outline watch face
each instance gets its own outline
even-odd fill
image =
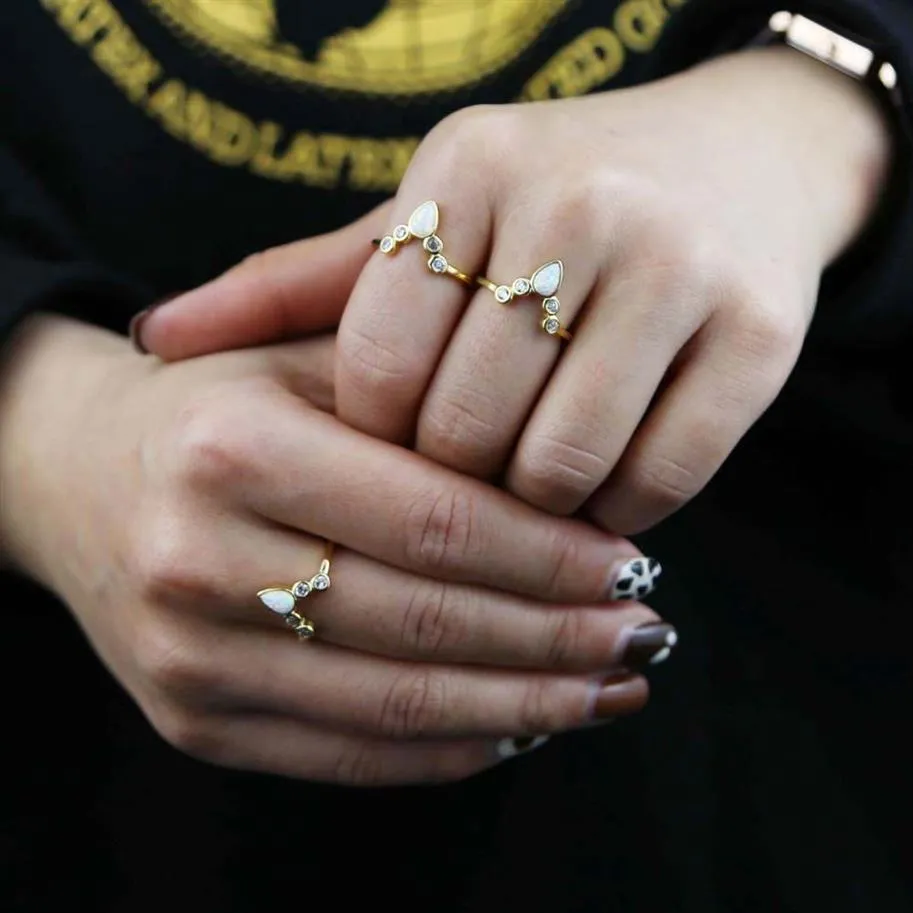
[[[453,91],[468,86],[503,68],[533,44],[553,20],[573,0],[326,0],[144,0],[170,27],[209,50],[271,78],[319,88],[352,91],[361,94],[412,95],[425,92]]]

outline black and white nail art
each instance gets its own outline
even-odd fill
[[[537,736],[535,737],[524,737],[506,738],[499,741],[497,745],[497,754],[503,761],[535,750],[543,745],[549,740],[550,736]]]
[[[615,576],[615,580],[611,588],[610,599],[615,600],[640,600],[649,594],[656,588],[657,582],[662,573],[662,568],[658,560],[654,558],[643,557],[630,560],[622,565]]]

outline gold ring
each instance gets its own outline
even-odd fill
[[[314,592],[319,592],[329,589],[331,585],[330,570],[334,546],[328,540],[325,545],[324,557],[316,574],[310,578],[297,581],[289,587],[269,587],[261,590],[256,594],[260,600],[270,611],[283,617],[288,625],[294,629],[300,640],[309,640],[316,635],[314,623],[297,610],[298,601],[308,597]]]
[[[426,263],[429,270],[438,275],[448,275],[469,286],[475,286],[475,279],[452,265],[443,254],[444,244],[441,238],[436,234],[440,218],[439,206],[435,201],[430,200],[421,204],[412,214],[407,223],[396,226],[392,233],[372,241],[385,256],[395,254],[400,246],[408,243],[414,239],[421,240],[424,250],[430,255]]]
[[[563,279],[564,267],[562,260],[553,260],[545,264],[534,272],[530,278],[521,277],[515,280],[509,285],[499,285],[484,276],[478,276],[475,281],[479,285],[492,292],[498,302],[505,305],[520,297],[535,294],[542,296],[543,317],[540,326],[548,334],[570,342],[572,335],[560,322],[560,302],[556,295]]]

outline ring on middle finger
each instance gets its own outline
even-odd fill
[[[548,334],[568,341],[572,340],[572,334],[562,325],[560,317],[560,301],[556,296],[563,279],[564,269],[563,263],[560,259],[550,261],[535,271],[530,278],[521,277],[515,280],[509,285],[499,285],[483,276],[477,277],[476,282],[493,293],[497,301],[504,305],[508,304],[515,298],[536,294],[542,297],[543,317],[540,326]]]

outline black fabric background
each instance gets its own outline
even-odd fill
[[[910,909],[910,663],[913,542],[907,517],[913,433],[909,355],[911,338],[910,209],[903,182],[895,185],[891,224],[826,291],[835,319],[821,322],[789,387],[700,499],[638,544],[668,567],[653,605],[679,627],[682,639],[673,661],[655,672],[652,705],[636,719],[559,738],[537,753],[460,785],[400,790],[354,791],[223,771],[186,759],[161,741],[95,658],[65,610],[31,584],[3,575],[0,686],[3,694],[5,779],[0,817],[0,907],[18,913],[194,910],[198,913],[245,913],[296,905],[319,909],[374,908],[471,913],[523,909],[533,913],[801,911],[901,912]],[[0,309],[7,328],[27,309],[52,306],[121,329],[133,311],[160,294],[200,283],[255,249],[343,224],[376,203],[375,197],[276,184],[215,166],[174,140],[123,98],[35,2],[7,0],[0,11],[0,106],[5,134],[0,156]],[[480,100],[506,101],[566,39],[603,15],[600,3],[578,4],[522,59],[492,83],[424,106],[341,106],[337,101],[264,89],[213,61],[187,52],[134,0],[117,3],[133,29],[177,74],[235,104],[323,129],[420,133],[450,110]],[[762,21],[770,4],[692,0],[669,29],[660,54],[636,60],[613,86],[649,79],[717,51],[742,22]],[[907,0],[809,3],[889,43],[909,80],[913,27]],[[66,101],[92,98],[90,109]]]

